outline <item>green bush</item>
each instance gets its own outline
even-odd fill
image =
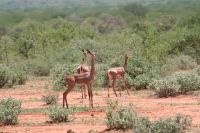
[[[24,71],[10,68],[2,65],[0,65],[0,88],[5,87],[12,87],[14,85],[20,85],[25,84],[27,79],[26,74]]]
[[[106,73],[109,68],[109,66],[105,64],[99,64],[97,65],[96,66],[96,72],[95,79],[93,85],[96,87],[107,87],[108,83],[108,79]]]
[[[68,111],[64,108],[56,106],[52,106],[48,108],[48,114],[50,118],[52,121],[52,122],[56,123],[63,122],[67,122],[68,120],[68,116],[70,112]]]
[[[140,116],[135,117],[134,125],[133,126],[133,132],[136,133],[181,133],[189,126],[190,126],[192,121],[191,117],[179,114],[178,114],[174,117],[165,119],[161,119],[157,121],[151,122],[148,118],[142,117],[138,117]]]
[[[154,123],[153,127],[152,128],[152,132],[155,133],[181,133],[181,125],[177,124],[176,121],[172,120],[174,119],[169,118],[167,119],[162,119]]]
[[[153,123],[151,130],[152,133],[182,133],[184,129],[185,130],[187,126],[191,125],[191,123],[192,119],[188,116],[184,116],[184,115],[179,114],[175,116],[175,118],[160,119],[160,120]]]
[[[154,82],[150,83],[149,88],[154,89],[159,97],[163,97],[174,96],[178,94],[185,94],[186,92],[198,90],[200,89],[200,76],[192,72],[190,73],[183,72],[181,73],[177,73],[171,76],[167,77],[163,79],[152,81]]]
[[[176,58],[175,59],[176,64],[178,69],[186,70],[187,69],[192,69],[196,67],[197,65],[196,61],[191,57],[189,56],[183,55],[181,55]]]
[[[117,16],[103,15],[99,18],[101,19],[99,20],[97,28],[99,33],[103,33],[103,34],[107,33],[111,33],[110,32],[115,30],[124,28],[126,24],[122,17]]]
[[[125,75],[125,81],[128,88],[132,88],[130,87],[133,86],[133,80],[128,74],[127,72]],[[124,85],[124,82],[123,83]]]
[[[9,76],[8,75],[8,68],[2,65],[0,65],[0,88],[4,87],[4,85],[8,83]]]
[[[174,119],[176,122],[177,123],[181,125],[182,127],[182,129],[186,129],[188,125],[189,126],[190,126],[192,122],[192,118],[190,116],[179,114],[177,114]]]
[[[177,95],[181,86],[179,84],[176,80],[175,78],[168,77],[168,78],[157,80],[156,80],[151,83],[150,82],[149,88],[154,89],[152,90],[156,90],[155,91],[158,96],[158,97],[162,97],[175,96]]]
[[[46,95],[48,96],[43,96],[42,99],[47,105],[52,104],[57,104],[58,100],[58,95]]]
[[[144,62],[134,59],[135,60],[131,59],[130,60],[128,63],[127,72],[132,79],[133,79],[139,75],[145,73],[145,66]]]
[[[194,72],[195,73],[199,75],[200,77],[200,66],[199,66],[193,70]]]
[[[197,65],[196,61],[191,57],[189,56],[184,55],[181,55],[177,56],[173,56],[169,57],[164,65],[162,65],[161,70],[161,74],[163,77],[166,76],[173,74],[172,73],[177,71],[178,70],[189,70],[195,68]]]
[[[151,128],[152,124],[150,120],[148,118],[144,117],[136,116],[138,117],[135,117],[134,123],[133,127],[134,133],[151,133]]]
[[[12,80],[12,84],[21,85],[25,84],[27,79],[26,72],[21,70],[13,69],[12,70],[12,74],[10,76],[10,80]]]
[[[60,90],[64,90],[65,88],[65,82],[64,80],[65,76],[76,73],[76,68],[79,66],[75,64],[71,65],[67,64],[69,65],[66,64],[62,65],[58,64],[60,65],[56,65],[52,70],[51,68],[51,76],[53,80],[53,89],[58,91]]]
[[[148,9],[144,6],[140,4],[136,3],[131,3],[133,4],[129,4],[124,7],[125,10],[130,12],[137,16],[141,16],[139,17],[144,16],[145,16],[148,11]]]
[[[153,66],[149,66],[148,69],[147,67],[143,74],[140,74],[136,76],[133,80],[133,85],[137,90],[142,89],[147,89],[148,85],[153,81],[160,78],[160,74],[159,76],[157,68]]]
[[[151,80],[148,74],[142,74],[140,75],[139,75],[133,80],[134,86],[137,90],[140,89],[146,89],[148,85],[151,81]]]
[[[133,132],[136,133],[182,133],[187,127],[191,125],[192,120],[191,117],[179,114],[178,114],[174,117],[165,119],[161,119],[158,121],[151,122],[147,117],[138,116],[133,110],[132,106],[124,107],[120,106],[118,101],[114,101],[110,100],[108,102],[108,109],[106,115],[107,120],[106,123],[109,129],[122,129],[124,130],[129,129],[133,129]]]
[[[169,54],[185,53],[183,54],[188,55],[191,57],[185,59],[187,60],[189,64],[195,60],[197,63],[198,64],[200,63],[200,59],[199,56],[200,58],[199,45],[200,41],[199,32],[198,33],[199,29],[199,26],[195,26],[197,27],[194,27],[193,32],[192,32],[188,34],[184,35],[184,38],[182,38],[175,43],[173,47],[169,52]],[[181,59],[185,60],[184,58]],[[195,29],[197,30],[194,30]],[[190,60],[191,59],[193,60]]]
[[[4,99],[0,101],[0,126],[1,124],[5,125],[9,125],[16,124],[18,121],[18,115],[20,114],[21,110],[21,102],[12,98],[7,98],[9,99]]]
[[[113,106],[109,106],[108,110],[106,114],[107,119],[106,123],[109,128],[112,129],[129,129],[133,127],[134,120],[134,116],[135,118],[131,105],[130,107],[126,107],[118,106],[117,102],[116,104],[109,104]]]
[[[48,62],[43,63],[43,61],[39,62],[35,61],[31,61],[31,63],[29,65],[28,72],[33,75],[36,76],[49,76],[50,74],[50,64],[49,66]]]
[[[200,89],[200,78],[197,74],[191,73],[180,73],[173,75],[180,86],[179,92],[182,94],[185,94],[187,92],[196,90]]]
[[[111,99],[107,100],[108,108],[113,110],[117,109],[119,105],[119,101],[117,100],[109,100]]]
[[[157,27],[158,31],[168,31],[169,30],[175,25],[176,21],[175,17],[167,16],[169,17],[163,16],[161,17],[160,17],[156,20],[155,25]]]

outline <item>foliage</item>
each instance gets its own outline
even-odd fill
[[[18,115],[20,114],[21,110],[21,102],[12,98],[7,98],[9,99],[2,99],[0,102],[0,124],[6,125],[10,125],[15,124],[18,122]]]
[[[152,79],[150,78],[148,74],[142,74],[140,75],[139,75],[133,80],[134,84],[134,86],[137,90],[142,89],[146,89],[149,84],[150,83]]]
[[[163,97],[174,96],[178,94],[184,94],[189,91],[192,91],[199,90],[200,84],[200,77],[196,74],[192,72],[188,73],[187,72],[183,72],[181,73],[175,73],[175,74],[159,80],[156,80],[151,83],[150,82],[149,88],[154,89],[159,97]]]
[[[0,88],[2,88],[7,82],[8,84],[8,68],[2,65],[0,65]]]
[[[8,52],[9,54],[9,48],[10,50],[13,42],[10,36],[5,35],[1,37],[0,35],[0,54],[1,52],[0,56],[0,60],[3,62],[4,62],[4,64],[8,65],[10,63],[10,59],[8,58],[10,58]]]
[[[189,91],[199,90],[200,88],[200,78],[197,74],[191,73],[179,73],[174,75],[173,76],[177,79],[175,79],[178,83],[179,85],[180,83],[180,88],[179,92],[183,94],[184,94]]]
[[[196,67],[197,66],[197,62],[191,57],[186,55],[179,55],[177,56],[171,56],[167,59],[165,64],[161,66],[161,70],[160,73],[162,77],[168,76],[177,71],[184,70],[190,70]]]
[[[95,80],[93,84],[95,85],[93,86],[107,87],[108,83],[108,79],[106,73],[109,67],[109,66],[104,64],[100,64],[96,66],[96,71]]]
[[[133,79],[139,75],[145,73],[146,67],[145,68],[146,65],[143,61],[135,59],[133,61],[133,59],[129,61],[128,65],[127,72],[132,79]]]
[[[65,87],[65,82],[64,80],[65,76],[72,74],[74,74],[75,70],[76,66],[75,68],[76,65],[69,65],[65,64],[63,65],[59,65],[55,66],[52,70],[51,68],[51,74],[53,81],[53,89],[56,90],[63,90]],[[78,65],[77,66],[78,68]]]
[[[125,81],[128,88],[131,88],[133,85],[133,80],[126,72],[125,77]],[[121,82],[124,86],[124,81],[121,80]]]
[[[139,116],[134,112],[132,106],[124,107],[119,105],[118,101],[110,101],[112,100],[108,101],[108,110],[106,114],[107,119],[106,123],[110,130],[111,129],[122,129],[124,130],[129,129],[133,129],[133,132],[136,133],[182,133],[187,127],[191,125],[192,120],[191,117],[180,114],[178,114],[174,117],[163,119],[161,119],[157,121],[150,121],[149,118],[145,117]]]
[[[200,41],[200,37],[197,35],[193,33],[194,34],[186,35],[185,35],[184,39],[178,41],[172,48],[169,52],[169,53],[173,53],[173,54],[178,51],[178,52],[183,53],[187,55],[189,55],[194,58],[197,62],[198,64],[199,62],[200,58],[199,60],[200,54],[199,56],[200,50],[199,45]]]
[[[200,66],[196,67],[193,71],[195,73],[200,76]]]
[[[139,117],[137,116],[135,120],[135,125],[134,123],[133,131],[136,133],[182,133],[187,127],[191,125],[191,121],[192,121],[191,117],[179,114],[175,115],[177,116],[171,118],[161,119],[157,121],[152,122],[147,118],[143,117]]]
[[[52,122],[56,123],[63,122],[67,122],[68,121],[68,117],[69,113],[66,109],[58,106],[50,106],[48,109],[48,113],[47,113],[52,121]]]
[[[111,129],[128,129],[133,127],[134,117],[134,115],[131,107],[126,108],[124,107],[119,106],[115,109],[114,109],[110,107],[109,108],[106,114],[107,120],[106,125],[107,123],[107,126]]]
[[[5,87],[12,87],[14,85],[20,85],[25,84],[27,79],[26,74],[24,71],[10,68],[3,65],[0,65],[0,88]]]
[[[180,69],[184,70],[188,69],[192,69],[196,67],[197,65],[196,61],[192,58],[189,56],[180,55],[177,59],[176,61],[177,65],[177,68]]]
[[[134,2],[134,0],[123,1],[119,0],[107,0],[97,1],[87,0],[83,2],[80,0],[75,1],[69,0],[67,5],[67,1],[61,0],[52,1],[47,4],[41,0],[36,1],[31,0],[27,3],[23,1],[17,0],[10,4],[4,0],[0,2],[0,26],[0,63],[10,68],[14,68],[14,66],[22,66],[27,73],[36,76],[46,76],[53,75],[54,89],[59,90],[64,89],[64,84],[63,77],[66,74],[64,69],[71,69],[69,74],[75,73],[74,69],[81,63],[83,55],[80,49],[87,48],[96,52],[96,59],[97,73],[94,83],[94,87],[104,86],[108,83],[105,74],[107,68],[121,66],[124,54],[128,53],[130,56],[127,69],[127,80],[130,87],[134,86],[137,88],[145,88],[154,78],[167,76],[178,70],[194,69],[199,62],[199,47],[200,34],[199,21],[199,7],[200,3],[198,0],[184,1],[179,0],[149,1],[147,0]],[[13,85],[12,80],[8,77],[16,72],[10,72],[3,75],[1,88],[5,84],[10,87]],[[67,64],[60,74],[53,74],[56,69],[60,69],[58,64]],[[152,75],[151,71],[155,71]],[[16,68],[21,70],[21,67]]]
[[[40,61],[42,62],[31,62],[29,65],[28,72],[33,75],[36,76],[49,76],[50,74],[50,67],[51,67],[48,62],[42,61],[44,62]]]
[[[172,57],[171,61],[172,59],[172,64],[175,64],[176,69],[181,70],[193,69],[194,68],[198,65],[197,64],[194,59],[189,56],[184,55],[180,55],[178,56]],[[168,63],[170,63],[169,61]]]
[[[119,106],[119,101],[117,100],[110,100],[110,98],[107,102],[109,108],[114,110],[118,108]]]
[[[21,85],[25,84],[27,79],[26,72],[22,70],[16,69],[11,69],[10,74],[10,78],[12,86],[13,85]]]
[[[46,95],[48,96],[43,96],[42,99],[47,105],[52,104],[57,104],[58,100],[58,95]]]
[[[162,133],[166,132],[171,133],[180,133],[181,131],[181,125],[177,125],[175,121],[170,118],[168,119],[162,120],[162,119],[155,123],[152,130],[153,132]]]
[[[192,122],[192,118],[190,116],[179,114],[177,114],[174,119],[176,122],[177,123],[181,125],[182,127],[182,129],[186,129],[188,125],[189,126],[190,126]]]
[[[158,94],[158,97],[162,97],[175,96],[177,95],[181,86],[179,84],[176,80],[175,78],[168,77],[168,78],[157,80],[156,80],[151,83],[150,82],[149,88],[153,89],[154,90],[155,90],[157,96]]]
[[[161,17],[156,20],[155,20],[154,24],[155,22],[154,26],[155,25],[159,31],[167,31],[171,29],[175,24],[176,23],[176,19],[174,17],[168,16],[166,16],[162,17],[164,16]]]
[[[195,25],[199,25],[200,23],[200,16],[198,15],[192,15],[192,17],[191,15],[187,21],[186,19],[185,25],[186,25],[191,28],[195,26]]]
[[[17,45],[16,47],[19,53],[20,54],[26,58],[29,58],[35,56],[35,49],[38,43],[39,37],[39,33],[42,29],[40,23],[33,21],[27,21],[27,22],[16,25],[13,31],[13,37]]]
[[[165,132],[170,133],[182,133],[182,132],[185,128],[191,124],[191,119],[190,117],[179,114],[178,113],[175,117],[175,118],[160,119],[159,121],[154,122],[154,123],[151,130],[152,133],[167,133]]]
[[[152,124],[150,120],[149,119],[145,117],[138,116],[136,117],[135,118],[133,127],[133,131],[136,133],[151,133],[151,128]]]
[[[129,5],[125,6],[125,10],[126,10],[132,13],[137,16],[145,16],[148,11],[146,7],[140,4],[134,3],[132,4],[127,4]]]
[[[110,16],[106,15],[104,17],[103,15],[100,19],[100,21],[97,28],[100,33],[108,33],[114,30],[116,30],[121,29],[125,27],[125,20],[124,22],[123,18],[118,17],[114,16]]]

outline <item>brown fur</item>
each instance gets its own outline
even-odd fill
[[[86,50],[91,54],[92,58],[91,63],[91,68],[90,72],[83,73],[79,74],[75,74],[67,76],[65,79],[65,83],[67,87],[67,89],[63,94],[63,107],[65,107],[65,102],[66,104],[67,109],[68,107],[67,96],[69,92],[71,92],[74,88],[76,84],[79,84],[86,85],[88,90],[89,99],[89,103],[92,108],[93,108],[93,99],[92,86],[92,82],[93,82],[96,71],[95,64],[95,53],[93,52],[88,51],[90,50]]]
[[[128,89],[124,78],[125,74],[125,70],[127,67],[128,55],[125,55],[125,62],[123,66],[124,67],[120,67],[110,68],[107,72],[107,76],[109,81],[108,81],[108,97],[110,96],[109,93],[109,82],[111,80],[112,80],[112,87],[115,94],[117,96],[115,88],[114,84],[115,86],[115,81],[118,79],[122,78],[124,82],[125,86],[126,91],[127,89],[128,96],[129,94]],[[121,95],[121,88],[120,90],[120,97]]]
[[[81,50],[83,51],[84,55],[84,62],[82,64],[78,66],[77,70],[77,74],[85,73],[90,71],[88,66],[87,63],[87,55],[88,53],[86,49]],[[80,85],[80,87],[82,95],[82,99],[85,98],[86,100],[86,95],[87,97],[86,92],[86,86],[84,85]]]

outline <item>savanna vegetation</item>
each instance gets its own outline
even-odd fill
[[[157,121],[152,122],[148,119],[150,118],[140,116],[136,114],[136,113],[131,105],[128,106],[130,107],[124,107],[121,105],[116,101],[109,101],[108,105],[108,110],[106,114],[107,121],[106,122],[107,126],[111,129],[123,129],[121,130],[133,129],[133,132],[136,133],[182,133],[187,127],[191,125],[192,119],[188,116],[178,114],[174,117],[171,118],[161,119]]]
[[[17,85],[25,84],[27,80],[33,77],[38,77],[45,76],[53,81],[53,89],[58,91],[66,89],[63,79],[66,75],[75,73],[78,66],[82,61],[83,57],[82,48],[86,48],[96,52],[96,76],[93,85],[93,90],[107,86],[108,80],[105,75],[108,68],[123,65],[125,52],[129,56],[125,79],[130,90],[134,90],[149,89],[153,90],[158,97],[164,97],[175,96],[192,91],[200,90],[200,0],[140,0],[83,0],[47,0],[0,0],[0,88],[7,89]],[[185,129],[190,124],[190,120],[187,116],[178,115],[174,118],[162,119],[158,121],[152,122],[147,118],[136,115],[131,106],[127,108],[115,106],[110,106],[107,112],[107,126],[112,129],[132,129],[136,132],[162,133],[171,130],[178,133]],[[0,101],[0,124],[16,124],[18,120],[17,117],[21,111],[21,102],[11,98]],[[55,104],[48,108],[48,114],[53,122],[67,122],[70,112],[57,106],[58,99],[58,95],[47,95],[42,98],[45,104]],[[160,131],[161,128],[167,131]]]
[[[10,97],[11,98],[5,99],[0,100],[0,125],[12,125],[18,123],[18,115],[20,114],[21,110],[21,101],[15,99]]]
[[[0,47],[1,53],[0,60],[2,71],[0,75],[1,79],[0,87],[9,86],[16,84],[21,84],[25,83],[27,75],[40,76],[47,76],[52,75],[54,82],[54,90],[61,90],[63,87],[63,75],[74,73],[76,68],[82,61],[83,55],[80,48],[87,48],[97,52],[96,63],[97,61],[97,74],[94,86],[99,87],[106,85],[105,71],[110,67],[122,65],[124,58],[124,54],[128,53],[130,57],[128,63],[127,75],[126,77],[129,87],[133,87],[137,89],[147,89],[150,83],[157,79],[163,78],[170,75],[177,70],[189,70],[195,68],[200,62],[200,47],[199,26],[200,22],[199,9],[200,2],[197,0],[186,1],[188,0],[143,1],[139,2],[133,1],[97,1],[89,1],[84,2],[76,1],[55,1],[44,3],[40,0],[36,1],[22,1],[24,0],[8,1],[0,1],[1,10],[0,32]]]

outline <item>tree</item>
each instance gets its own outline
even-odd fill
[[[200,64],[200,36],[195,34],[191,34],[191,35],[184,36],[186,37],[182,40],[176,42],[178,43],[175,43],[175,44],[169,52],[171,54],[177,54],[178,52],[180,53],[184,53],[184,54],[192,56],[195,60],[196,58],[197,63]]]
[[[22,55],[26,58],[32,57],[35,56],[36,49],[35,49],[36,47],[39,43],[40,38],[39,34],[42,32],[43,28],[43,26],[38,22],[32,21],[28,22],[23,22],[16,26],[12,34],[15,42],[16,42],[17,46],[18,53]]]
[[[12,41],[9,36],[2,36],[0,39],[0,51],[1,57],[0,57],[4,63],[5,60],[7,66],[9,63],[9,59],[8,55],[9,45],[10,45]]]
[[[124,28],[126,24],[124,20],[123,19],[123,18],[117,16],[103,15],[100,19],[98,23],[98,31],[101,33],[108,33],[114,30],[121,29],[123,29]]]
[[[145,16],[148,11],[146,7],[138,3],[132,3],[134,4],[129,4],[124,7],[125,10],[132,13],[137,16],[141,17]]]

